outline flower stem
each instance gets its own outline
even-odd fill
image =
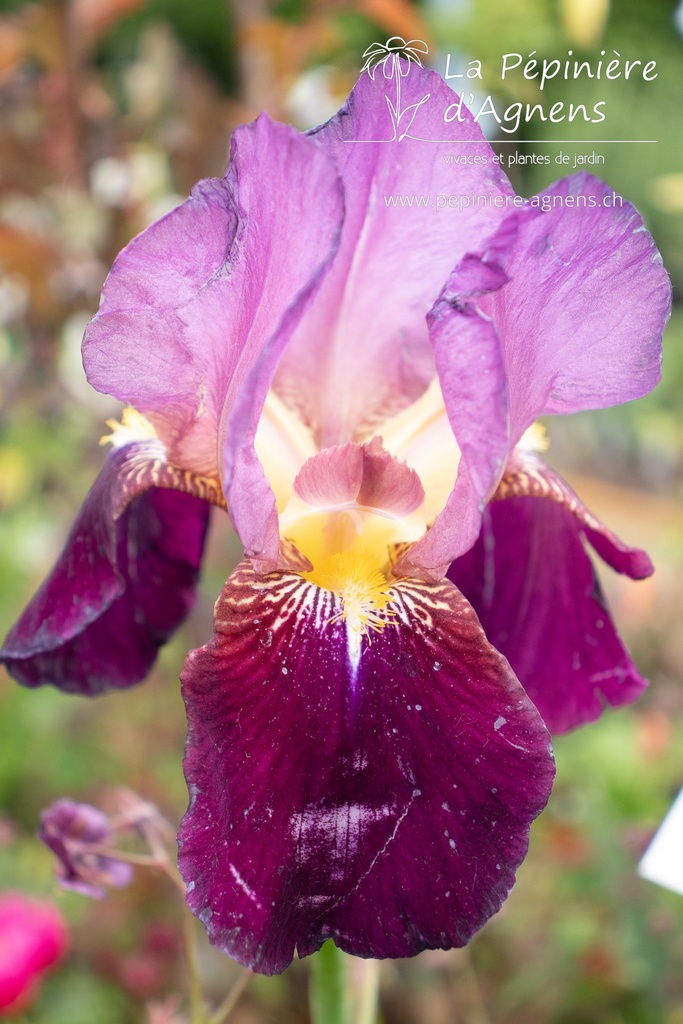
[[[195,919],[188,907],[185,905],[183,913],[183,928],[184,948],[189,980],[189,993],[192,1024],[207,1024],[207,1018],[202,995],[202,988],[198,962]]]
[[[208,1019],[208,1024],[224,1024],[232,1010],[237,1003],[247,985],[253,976],[251,971],[244,969],[231,988],[224,1000],[216,1010]]]
[[[149,854],[140,854],[122,850],[102,844],[95,844],[93,843],[88,845],[88,853],[94,855],[100,856],[137,866],[146,867],[165,870],[164,864],[159,862],[156,857]]]
[[[371,959],[365,960],[354,958],[351,964],[351,971],[352,979],[351,984],[353,1004],[353,1018],[354,1024],[376,1024],[378,1012],[380,961]]]
[[[461,950],[455,950],[451,956],[450,974],[452,989],[454,996],[454,1004],[458,1007],[459,1017],[465,1024],[491,1024],[491,1020],[488,1014],[479,986],[469,949],[465,948]]]
[[[160,862],[156,861],[156,866],[159,870],[163,871],[178,890],[185,902],[187,890],[184,880],[176,867],[167,859]]]
[[[348,1024],[349,1019],[347,993],[347,964],[345,956],[330,939],[312,958],[310,996],[310,1004],[312,1024]]]

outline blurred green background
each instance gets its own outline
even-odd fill
[[[648,547],[658,568],[653,579],[636,584],[602,574],[614,613],[651,688],[636,707],[606,714],[601,722],[557,741],[558,779],[549,807],[533,828],[531,850],[509,902],[464,952],[432,953],[382,966],[381,1012],[383,1024],[683,1024],[683,898],[636,878],[635,865],[683,780],[683,309],[683,42],[675,2],[627,0],[438,0],[416,4],[403,0],[282,0],[276,3],[216,0],[58,0],[42,3],[2,0],[0,15],[0,629],[8,628],[58,553],[75,511],[103,459],[97,440],[117,405],[88,389],[80,366],[79,343],[113,256],[129,238],[184,197],[198,178],[223,172],[232,128],[266,108],[272,116],[307,127],[332,114],[354,84],[366,45],[394,34],[429,41],[432,65],[443,72],[447,52],[456,60],[481,59],[487,75],[478,87],[501,103],[606,100],[604,124],[523,124],[505,153],[603,153],[606,162],[595,170],[643,212],[675,283],[677,302],[665,342],[664,383],[645,401],[552,424],[549,462],[567,474],[592,508],[629,542]],[[198,608],[141,688],[91,702],[50,692],[26,692],[0,677],[0,887],[54,895],[62,905],[74,932],[69,960],[48,979],[27,1019],[40,1024],[173,1024],[180,966],[178,903],[166,882],[141,873],[134,886],[99,903],[56,892],[49,857],[34,837],[39,811],[62,794],[107,805],[109,788],[124,784],[157,803],[176,824],[187,802],[181,767],[185,725],[177,678],[186,651],[210,636],[213,601],[240,552],[225,523],[216,525]],[[657,80],[552,82],[543,92],[518,74],[502,84],[498,70],[503,52],[563,58],[569,50],[595,63],[601,50],[657,62]],[[236,1024],[306,1024],[308,965],[303,961],[280,978],[255,980],[230,1018]],[[206,947],[200,953],[208,990],[220,998],[235,974],[232,964]],[[552,165],[517,165],[509,170],[518,191],[530,196],[558,175]],[[658,139],[657,145],[602,145],[601,139]]]

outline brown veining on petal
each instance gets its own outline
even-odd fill
[[[293,542],[286,538],[282,538],[280,542],[278,568],[282,569],[291,570],[299,573],[311,571],[313,567],[310,561],[304,556]]]
[[[586,507],[570,486],[557,474],[543,463],[535,454],[517,448],[512,454],[502,480],[492,500],[497,501],[508,498],[523,497],[545,498],[556,502],[572,514],[581,525],[588,541],[598,554],[616,571],[625,574],[634,579],[645,579],[653,573],[654,567],[646,552],[628,546]]]
[[[114,511],[115,518],[119,517],[130,503],[143,492],[152,487],[172,489],[195,496],[215,506],[228,509],[219,479],[214,477],[203,477],[175,466],[168,462],[164,445],[159,439],[150,439],[147,443],[136,442],[130,446],[130,452],[119,478],[120,487],[117,505]]]
[[[580,522],[590,529],[600,531],[604,529],[602,522],[589,511],[567,482],[546,465],[534,454],[516,448],[501,481],[491,500],[495,501],[516,497],[534,497],[550,499],[564,506],[575,515]]]
[[[388,551],[389,563],[392,569],[396,566],[401,559],[405,556],[414,545],[414,542],[401,542],[388,545]]]

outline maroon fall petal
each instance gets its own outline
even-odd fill
[[[646,686],[617,633],[583,542],[583,534],[603,536],[586,528],[572,510],[552,499],[526,496],[492,502],[485,511],[480,536],[474,548],[451,564],[448,576],[473,605],[490,642],[506,657],[552,732],[563,732],[598,718],[606,705],[618,706],[635,700]]]
[[[134,444],[112,451],[83,505],[55,568],[6,638],[0,657],[10,673],[22,684],[31,687],[50,683],[65,691],[88,694],[129,686],[144,678],[156,658],[158,649],[174,633],[192,607],[211,506],[191,494],[155,487],[138,494],[126,508],[125,488],[134,486],[126,475],[145,445]]]
[[[329,937],[350,954],[374,958],[411,956],[426,948],[463,946],[505,900],[528,846],[529,825],[547,802],[554,772],[548,734],[505,660],[488,643],[470,606],[451,584],[402,580],[391,589],[394,616],[384,629],[363,639],[357,656],[337,596],[285,571],[258,579],[245,562],[230,577],[217,604],[214,640],[189,655],[182,677],[189,722],[185,769],[192,800],[180,832],[180,867],[188,886],[188,901],[216,946],[253,970],[269,974],[285,970],[295,953],[308,956]]]
[[[548,498],[561,504],[576,517],[590,544],[605,562],[616,571],[633,579],[645,579],[654,573],[654,567],[647,553],[641,549],[628,546],[588,509],[566,481],[532,452],[514,449],[503,477],[492,499],[499,500],[515,497],[527,497]]]

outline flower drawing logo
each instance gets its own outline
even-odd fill
[[[405,77],[409,73],[410,62],[423,66],[419,54],[428,55],[428,45],[421,39],[413,39],[407,42],[401,36],[393,36],[384,43],[374,43],[364,51],[363,56],[366,60],[360,72],[367,71],[373,80],[380,66],[385,77],[390,79],[398,75]],[[408,63],[401,69],[400,61],[402,55]]]
[[[394,98],[385,97],[390,113],[393,131],[390,141],[397,139],[401,141],[407,137],[419,108],[429,100],[430,93],[425,94],[422,98],[403,107],[401,80],[407,77],[413,65],[423,67],[419,54],[428,55],[428,46],[423,40],[413,39],[407,42],[401,36],[393,36],[384,43],[375,43],[366,49],[363,55],[365,61],[361,73],[367,72],[373,82],[380,68],[385,79],[395,81],[395,94]]]

